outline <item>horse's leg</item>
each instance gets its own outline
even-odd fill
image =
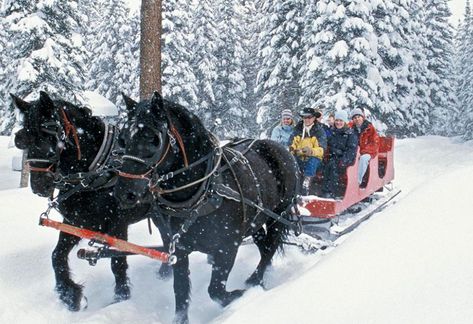
[[[261,285],[263,281],[263,277],[265,272],[267,268],[271,263],[272,258],[280,245],[282,241],[281,238],[283,234],[284,229],[283,225],[278,222],[269,226],[268,227],[265,235],[263,228],[253,235],[254,241],[258,248],[261,255],[260,261],[256,269],[250,277],[246,281],[246,285],[252,286]]]
[[[171,240],[170,226],[166,223],[162,216],[158,215],[153,215],[152,220],[155,225],[158,229],[160,233],[163,243],[164,248],[169,248]],[[172,266],[167,263],[162,263],[158,272],[158,277],[161,279],[169,279],[172,274]]]
[[[222,306],[226,306],[236,299],[242,296],[245,290],[234,290],[230,292],[226,292],[226,283],[228,279],[229,274],[235,262],[236,256],[238,250],[238,246],[235,248],[231,242],[233,248],[225,250],[221,253],[214,254],[213,257],[212,272],[210,284],[208,288],[208,292],[211,299],[221,304]]]
[[[68,261],[68,256],[73,248],[80,240],[80,238],[66,233],[60,232],[57,244],[52,254],[52,265],[55,273],[56,285],[56,291],[58,292],[60,300],[72,311],[79,311],[81,308],[81,302],[83,297],[82,286],[75,283],[70,277],[70,273]]]
[[[191,284],[190,279],[189,264],[188,253],[180,250],[176,248],[176,252],[177,262],[173,266],[174,283],[175,305],[175,317],[173,322],[177,324],[183,324],[188,323],[188,311],[190,300],[190,292]]]
[[[127,274],[128,265],[126,256],[119,257],[111,257],[111,269],[114,275],[115,279],[115,294],[114,301],[117,302],[123,301],[129,299],[131,295],[130,290],[130,283]],[[111,235],[123,240],[128,240],[128,228],[127,224],[117,224],[111,232]]]

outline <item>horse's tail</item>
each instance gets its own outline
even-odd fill
[[[287,149],[287,148],[271,140],[261,140],[257,142],[256,148],[259,153],[266,161],[269,165],[272,172],[278,181],[278,192],[280,200],[280,204],[275,208],[274,212],[283,212],[293,202],[295,197],[300,193],[300,172],[296,161],[292,154]]]
[[[297,163],[291,153],[283,146],[271,140],[261,140],[256,143],[255,148],[258,152],[266,161],[269,165],[273,174],[277,178],[279,203],[273,210],[275,213],[280,214],[288,211],[288,210],[294,202],[296,197],[300,192],[300,172]],[[289,233],[289,227],[281,222],[274,221],[270,221],[269,228],[274,236],[275,242],[280,250],[282,250],[283,244]]]

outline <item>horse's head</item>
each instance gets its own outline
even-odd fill
[[[54,100],[46,93],[41,90],[39,99],[31,102],[27,102],[13,95],[12,96],[15,105],[23,115],[23,128],[15,134],[15,145],[19,148],[27,151],[27,162],[31,176],[30,182],[33,192],[41,196],[50,196],[54,189],[56,177],[61,173],[76,172],[82,172],[87,171],[87,167],[96,150],[97,145],[90,138],[104,130],[96,130],[94,134],[90,131],[86,132],[83,130],[100,129],[96,125],[101,122],[98,118],[92,117],[90,109],[76,106],[69,102],[60,99]],[[81,151],[80,141],[84,141]],[[81,121],[79,126],[75,121]]]
[[[31,102],[27,102],[11,94],[15,105],[23,115],[23,128],[18,131],[15,135],[15,144],[17,148],[27,151],[27,163],[29,167],[31,177],[30,182],[32,190],[35,194],[46,197],[51,196],[54,190],[54,173],[57,167],[59,150],[60,150],[59,131],[59,126],[56,122],[55,114],[54,103],[45,92],[41,92],[39,99]]]
[[[124,96],[129,118],[120,133],[120,142],[125,148],[125,153],[120,173],[120,178],[115,188],[115,195],[124,207],[131,207],[139,203],[149,199],[149,184],[156,168],[164,161],[170,151],[171,140],[168,135],[170,122],[170,113],[165,106],[163,98],[156,92],[151,99],[138,103],[129,98]]]

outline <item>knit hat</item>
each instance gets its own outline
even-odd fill
[[[351,113],[351,118],[355,117],[353,116],[359,115],[364,117],[364,113],[363,113],[362,109],[358,108],[356,108],[352,110]]]
[[[282,119],[286,118],[290,118],[293,119],[293,114],[291,110],[289,109],[285,109],[284,110],[283,109],[281,113],[281,117]]]
[[[348,122],[348,115],[347,111],[343,110],[340,110],[335,113],[334,118],[336,120],[341,120],[346,123]]]

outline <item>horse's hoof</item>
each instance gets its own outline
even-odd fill
[[[259,274],[255,272],[245,281],[246,286],[249,287],[262,286],[263,284],[263,279]]]
[[[130,299],[131,297],[130,287],[127,285],[123,285],[121,286],[116,286],[115,290],[115,294],[114,301],[115,303],[124,301]]]
[[[176,314],[173,320],[173,324],[188,324],[189,322],[188,318],[188,314],[186,313],[176,313]]]
[[[224,292],[226,293],[222,296],[213,299],[216,301],[222,306],[225,307],[227,306],[235,300],[239,298],[244,294],[245,290],[234,290],[230,292]]]
[[[78,311],[82,310],[87,307],[87,299],[83,296],[82,289],[80,285],[75,284],[66,287],[62,286],[57,286],[56,289],[59,295],[59,299],[65,304],[70,311]]]
[[[159,280],[165,280],[170,279],[173,273],[172,265],[171,267],[169,264],[163,263],[160,268],[157,275]]]

